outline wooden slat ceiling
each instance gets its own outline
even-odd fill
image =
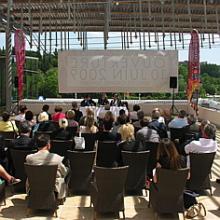
[[[14,0],[12,8],[13,19],[16,26],[24,26],[26,30],[35,32],[58,31],[108,31],[129,31],[152,32],[176,32],[189,33],[195,28],[201,33],[219,33],[220,25],[220,0],[117,0],[31,0]],[[0,11],[1,18],[7,17],[7,0],[0,0],[1,13]],[[0,31],[5,32],[3,25],[0,25]]]

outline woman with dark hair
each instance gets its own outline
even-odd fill
[[[0,122],[0,131],[5,132],[18,132],[18,129],[15,123],[15,121],[11,121],[10,118],[10,114],[7,112],[3,112],[2,115],[2,120]]]
[[[36,123],[36,121],[34,119],[34,115],[32,111],[26,111],[25,116],[25,120],[28,121],[29,124],[32,128]]]
[[[66,117],[64,113],[61,111],[63,110],[61,106],[55,106],[54,112],[55,110],[55,112],[52,116],[52,120],[57,122],[61,119],[62,119]]]

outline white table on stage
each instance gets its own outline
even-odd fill
[[[86,114],[86,109],[88,109],[88,108],[92,110],[94,113],[96,119],[97,117],[101,111],[105,109],[105,107],[103,106],[96,107],[94,106],[87,106],[85,107],[80,107],[80,111],[82,111],[84,117]],[[126,107],[120,107],[112,106],[111,105],[110,110],[114,115],[116,117],[120,116],[119,115],[119,111],[122,109],[124,109],[126,114],[127,115],[128,115],[128,111]]]

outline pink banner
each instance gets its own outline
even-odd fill
[[[191,39],[189,47],[189,53],[188,72],[188,79],[187,92],[188,100],[189,100],[191,105],[197,113],[198,107],[199,90],[200,84],[200,50],[199,39],[199,35],[197,30],[193,30],[191,33]]]
[[[15,44],[15,48],[16,64],[18,80],[18,97],[20,101],[23,97],[23,78],[24,72],[25,54],[25,36],[23,30],[18,29],[18,30],[15,31],[15,38],[14,36]]]

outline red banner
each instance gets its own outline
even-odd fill
[[[188,100],[189,100],[191,105],[197,113],[198,107],[199,90],[200,84],[200,50],[199,39],[199,35],[197,30],[193,30],[191,33],[191,39],[189,47],[189,53],[188,72],[188,77],[187,92]]]
[[[15,48],[16,64],[18,80],[18,97],[20,101],[23,97],[23,78],[24,72],[25,54],[25,36],[23,30],[21,30],[19,29],[15,31],[14,42],[15,40]]]

